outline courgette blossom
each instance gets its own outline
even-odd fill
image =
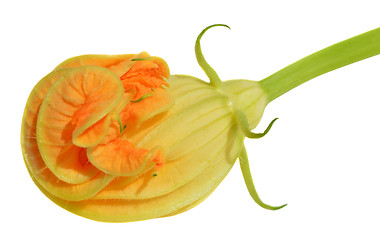
[[[164,60],[146,53],[119,55],[83,55],[66,60],[40,81],[32,90],[25,108],[22,124],[21,143],[25,163],[34,182],[45,195],[61,207],[81,216],[98,221],[115,222],[135,221],[174,215],[192,208],[208,197],[228,173],[238,157],[246,185],[254,201],[264,208],[274,210],[285,206],[270,206],[261,201],[255,189],[250,172],[247,153],[243,143],[244,138],[260,138],[266,135],[276,119],[271,122],[263,133],[256,133],[252,131],[259,123],[267,104],[286,92],[319,75],[380,53],[380,29],[376,29],[326,48],[298,61],[260,81],[242,80],[221,81],[218,75],[203,57],[200,45],[201,36],[210,28],[225,25],[217,24],[208,27],[201,32],[196,41],[195,50],[197,61],[209,78],[209,83],[188,75],[170,75],[168,66]]]

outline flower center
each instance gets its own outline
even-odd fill
[[[131,176],[141,174],[154,168],[159,169],[164,163],[164,157],[163,150],[158,146],[152,149],[137,148],[135,143],[131,142],[127,136],[123,136],[129,128],[139,128],[140,124],[161,112],[167,110],[172,102],[170,97],[164,88],[169,86],[165,79],[169,77],[169,72],[166,63],[161,59],[155,57],[151,57],[145,53],[141,53],[135,60],[127,60],[130,64],[122,63],[119,64],[121,68],[128,68],[120,77],[124,90],[124,98],[116,109],[112,113],[112,119],[107,134],[101,143],[87,149],[87,154],[90,162],[99,169],[115,176]],[[115,66],[114,72],[123,72]]]

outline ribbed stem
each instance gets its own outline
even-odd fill
[[[268,102],[272,101],[283,94],[309,80],[323,74],[336,69],[361,60],[380,54],[380,28],[378,28],[373,30],[343,41],[321,50],[306,57],[288,66],[266,78],[259,82],[268,95]]]

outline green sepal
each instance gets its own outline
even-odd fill
[[[264,137],[269,131],[273,125],[274,123],[278,118],[273,119],[263,133],[254,133],[250,131],[248,119],[246,115],[243,111],[239,109],[235,109],[234,114],[235,117],[241,130],[242,130],[246,137],[255,139]]]
[[[229,29],[231,28],[227,25],[221,24],[216,24],[206,27],[198,36],[195,45],[195,52],[197,61],[200,66],[209,78],[211,84],[216,87],[219,88],[221,85],[221,80],[215,70],[208,64],[203,55],[201,50],[200,41],[205,32],[209,29],[213,27],[220,26],[226,27]]]
[[[246,184],[248,190],[253,200],[260,206],[265,209],[272,210],[277,210],[282,208],[286,206],[288,204],[286,204],[279,206],[273,206],[263,203],[258,194],[256,190],[253,182],[249,164],[247,152],[244,146],[239,156],[239,161],[244,180]]]

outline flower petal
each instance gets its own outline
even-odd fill
[[[98,145],[94,147],[87,148],[87,155],[89,160],[94,166],[103,171],[114,176],[133,176],[139,174],[145,167],[149,163],[155,163],[162,164],[163,154],[159,151],[150,152],[145,149],[138,149],[129,141],[118,138],[110,142],[105,145]]]
[[[81,159],[79,154],[74,153],[79,151],[80,147],[84,147],[94,145],[101,141],[107,131],[107,123],[110,123],[106,115],[114,109],[119,101],[123,93],[123,89],[119,79],[111,72],[104,68],[91,66],[70,69],[59,79],[51,86],[44,99],[39,110],[37,124],[37,139],[39,150],[47,167],[60,179],[69,183],[77,184],[86,182],[99,171],[90,166],[84,168],[80,163]],[[95,124],[96,128],[90,128]]]

